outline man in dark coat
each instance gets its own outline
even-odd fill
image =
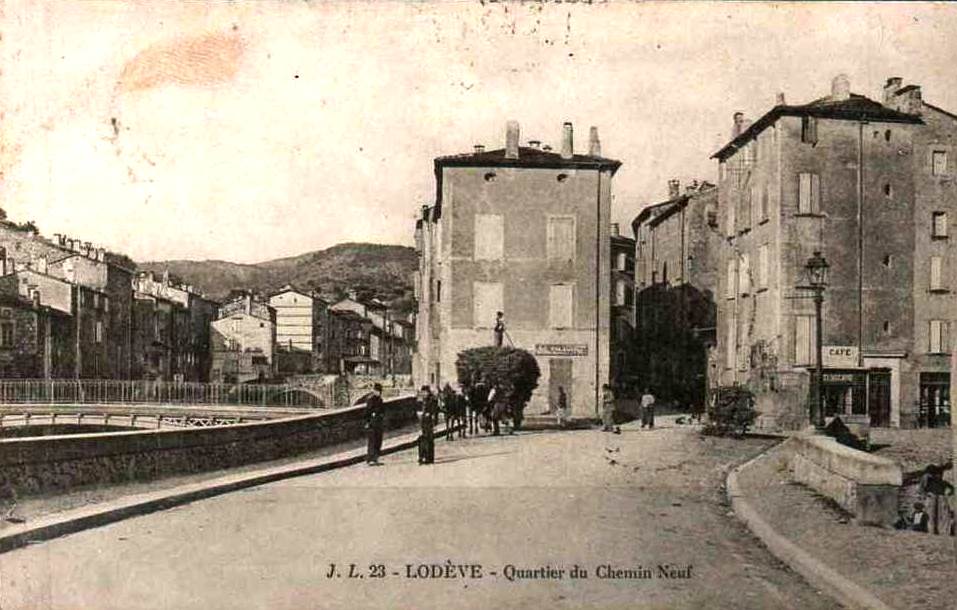
[[[383,436],[383,402],[381,396],[382,388],[380,384],[376,383],[373,388],[373,392],[366,402],[365,416],[367,433],[367,464],[371,466],[374,465],[380,465],[379,458]]]
[[[419,440],[419,453],[418,458],[419,464],[430,464],[434,463],[434,427],[438,412],[437,398],[431,391],[430,386],[422,386],[418,397],[422,413],[421,416],[421,434]]]

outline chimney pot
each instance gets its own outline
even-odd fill
[[[565,122],[563,125],[563,132],[561,154],[562,159],[571,159],[574,153],[573,136],[573,126],[571,122]]]
[[[519,155],[520,127],[518,121],[508,121],[506,125],[506,141],[505,158],[510,159],[518,159]]]
[[[776,96],[776,105],[780,106],[786,104],[785,96],[785,92],[778,92]]]
[[[668,181],[669,200],[680,196],[680,181],[676,179],[672,179]]]
[[[476,144],[475,146],[474,144],[474,152],[477,153],[481,153],[485,152],[485,148],[484,145],[480,144]]]
[[[832,99],[836,101],[848,100],[850,96],[850,82],[848,76],[845,74],[838,74],[832,81]]]
[[[591,126],[589,136],[589,155],[595,157],[601,157],[601,146],[597,126]]]
[[[537,150],[541,148],[541,141],[537,140],[529,140],[528,143],[529,147],[530,147]]]

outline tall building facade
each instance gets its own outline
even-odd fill
[[[715,338],[717,268],[722,240],[717,228],[718,189],[711,183],[694,181],[682,191],[678,180],[669,181],[669,197],[666,201],[648,206],[638,214],[632,223],[635,240],[636,277],[635,336],[636,349],[634,371],[639,383],[650,387],[657,396],[686,405],[702,406],[707,398],[707,382]]]
[[[744,384],[756,392],[764,424],[795,429],[807,423],[809,389],[816,358],[815,314],[806,276],[806,262],[817,251],[830,263],[829,283],[824,294],[822,380],[826,414],[859,424],[912,427],[920,424],[921,375],[946,372],[947,330],[954,315],[953,301],[946,302],[955,279],[946,264],[953,254],[948,240],[932,237],[943,225],[935,213],[953,212],[953,188],[940,172],[948,169],[933,152],[946,150],[943,133],[951,134],[957,121],[941,112],[941,125],[936,135],[914,106],[881,103],[851,92],[847,78],[841,75],[833,80],[831,94],[804,105],[786,105],[783,100],[752,124],[736,113],[731,141],[714,155],[719,163],[718,223],[723,235],[717,286],[718,321],[715,375],[721,385]]]
[[[633,376],[635,272],[635,240],[620,233],[619,223],[612,223],[610,233],[611,277],[610,346],[610,377],[614,384],[620,388],[624,388]]]
[[[497,312],[503,312],[506,331],[503,344],[523,348],[536,356],[542,375],[529,407],[540,411],[555,401],[559,386],[566,390],[573,416],[594,417],[598,410],[600,386],[609,381],[610,279],[610,204],[612,180],[621,163],[601,156],[597,130],[592,128],[588,154],[574,154],[572,124],[565,123],[559,153],[534,141],[519,147],[519,125],[508,123],[505,148],[489,151],[478,145],[472,153],[435,158],[436,198],[434,205],[424,208],[415,228],[420,264],[417,280],[418,307],[416,335],[419,345],[412,361],[415,384],[441,385],[458,382],[455,366],[458,353],[467,349],[492,344]]]

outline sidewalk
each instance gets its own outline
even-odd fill
[[[951,609],[957,596],[957,581],[953,577],[955,566],[955,538],[854,525],[849,515],[828,498],[819,495],[809,488],[791,482],[786,469],[772,451],[738,471],[738,482],[741,493],[753,510],[781,536],[812,556],[815,560],[871,593],[892,608]]]
[[[22,541],[49,538],[51,532],[57,535],[86,528],[71,523],[94,519],[97,523],[112,521],[132,513],[140,514],[227,491],[233,487],[247,486],[257,479],[293,477],[295,472],[334,466],[339,462],[362,461],[367,441],[363,438],[272,461],[254,463],[228,469],[196,473],[151,480],[100,486],[85,486],[67,493],[24,497],[19,499],[12,513],[13,520],[0,520],[0,552],[21,546]],[[400,450],[414,442],[419,435],[418,424],[385,432],[382,452]],[[3,514],[9,510],[10,502],[4,502]]]

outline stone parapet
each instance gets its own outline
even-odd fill
[[[789,466],[795,480],[832,499],[853,515],[859,524],[890,526],[898,519],[898,492],[902,484],[902,472],[900,466],[895,462],[842,445],[832,438],[818,435],[799,435],[791,438],[783,444],[781,449],[789,456]]]
[[[6,439],[0,442],[0,486],[29,494],[61,491],[83,485],[139,481],[177,474],[223,469],[256,462],[278,459],[361,437],[364,433],[364,405],[334,411],[260,422],[198,428],[170,429]],[[386,401],[385,424],[386,429],[396,428],[415,421],[415,401],[411,396]]]

